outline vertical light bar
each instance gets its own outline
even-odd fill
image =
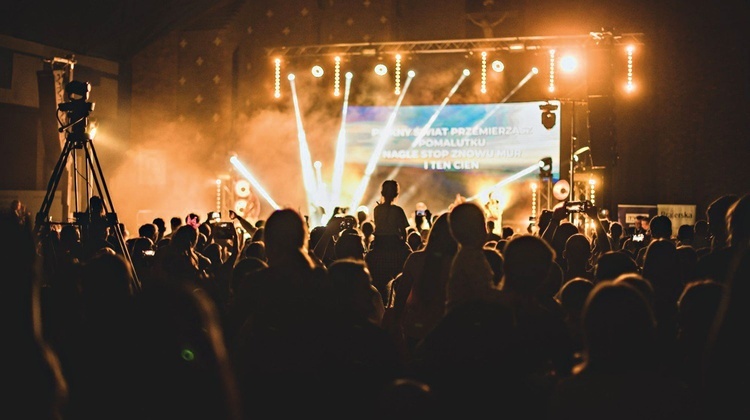
[[[396,53],[395,60],[396,58],[394,76],[395,88],[394,92],[396,95],[400,95],[401,91],[400,79],[401,73],[401,55]]]
[[[551,93],[555,91],[555,53],[556,53],[555,49],[549,49],[549,82],[548,91]]]
[[[274,97],[276,98],[280,98],[280,69],[281,61],[278,57],[274,61],[275,65],[274,76]]]
[[[486,86],[487,74],[487,52],[483,51],[481,54],[481,93],[484,93],[483,94],[487,92]]]
[[[537,190],[538,186],[537,186],[536,182],[532,182],[531,185],[532,196],[531,211],[531,215],[534,219],[532,220],[536,221],[537,209]]]
[[[338,97],[340,94],[340,68],[341,58],[337,55],[334,60],[335,60],[334,77],[334,96]]]
[[[594,204],[596,203],[596,193],[595,195],[596,187],[596,182],[594,178],[592,176],[589,181],[589,199],[593,205]]]
[[[222,208],[222,183],[221,179],[217,178],[216,181],[216,210],[217,212],[221,212]]]
[[[631,93],[635,88],[633,81],[633,55],[635,48],[633,45],[628,45],[626,49],[627,55],[627,79],[626,90]]]

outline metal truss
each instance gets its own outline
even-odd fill
[[[612,45],[627,44],[642,45],[644,35],[640,33],[614,34],[610,32],[592,32],[585,35],[561,36],[545,36],[444,40],[399,42],[361,43],[346,43],[321,45],[266,47],[267,56],[280,57],[351,56],[370,56],[404,54],[431,54],[503,51],[519,52],[563,48],[583,48],[601,43],[607,43]]]

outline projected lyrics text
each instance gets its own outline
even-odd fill
[[[522,149],[516,148],[485,149],[486,139],[425,139],[413,143],[411,149],[392,149],[381,151],[381,160],[420,161],[420,165],[426,170],[476,170],[481,169],[481,162],[489,159],[504,158],[521,158],[523,154]]]

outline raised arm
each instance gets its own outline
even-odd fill
[[[612,249],[609,239],[605,229],[598,216],[599,209],[593,204],[586,207],[585,213],[591,220],[595,227],[596,239],[594,248],[595,258]]]
[[[240,224],[242,228],[246,231],[252,236],[257,229],[253,224],[232,210],[231,209],[228,211],[230,219],[237,220]]]
[[[552,240],[557,229],[561,221],[567,217],[567,211],[563,205],[559,207],[554,209],[553,213],[549,223],[543,233],[542,237],[548,244],[552,244]]]

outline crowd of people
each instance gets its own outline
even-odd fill
[[[601,219],[596,205],[572,216],[562,205],[541,213],[536,231],[517,232],[494,224],[481,205],[463,200],[414,227],[398,203],[400,183],[385,179],[374,214],[336,214],[323,226],[308,226],[306,217],[289,208],[276,210],[265,220],[250,221],[230,211],[231,224],[193,213],[141,225],[131,234],[92,200],[86,221],[58,226],[35,226],[30,213],[16,200],[0,220],[2,266],[5,271],[2,304],[7,333],[3,347],[4,418],[55,419],[237,419],[321,416],[328,418],[408,418],[493,416],[518,419],[668,419],[749,418],[750,410],[745,402],[750,371],[745,333],[750,317],[750,195],[725,194],[709,204],[704,218],[674,230],[670,218],[658,215],[629,227],[616,220]],[[574,217],[585,217],[591,230],[581,228]]]

